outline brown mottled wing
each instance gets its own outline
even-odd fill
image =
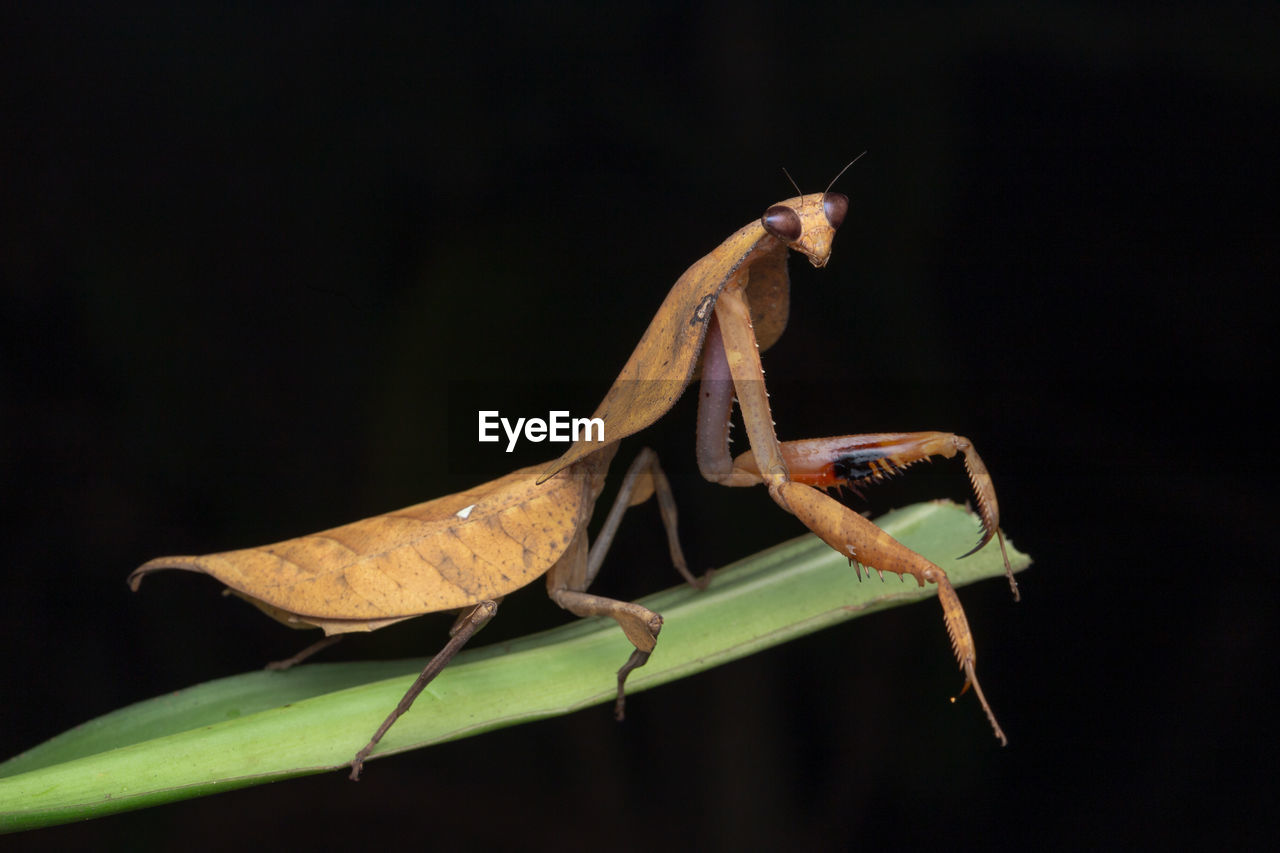
[[[745,278],[749,268],[753,286],[759,269],[759,295],[762,306],[760,320],[767,335],[760,340],[763,347],[773,343],[785,328],[787,307],[786,245],[769,236],[758,221],[745,226],[688,269],[674,285],[593,417],[604,420],[604,441],[615,442],[649,426],[669,410],[679,398],[694,375],[709,322],[722,289],[735,277]],[[582,440],[575,443],[540,475],[543,481],[600,448],[600,443]],[[747,288],[755,312],[756,289]]]
[[[539,468],[526,468],[475,488],[404,509],[272,545],[196,557],[169,557],[152,560],[132,572],[129,581],[136,588],[143,574],[170,567],[207,573],[277,618],[271,608],[324,628],[326,620],[356,620],[369,626],[353,630],[369,630],[409,616],[458,608],[517,590],[547,571],[563,555],[581,525],[589,519],[602,477],[591,472],[572,472],[541,486],[534,485]]]

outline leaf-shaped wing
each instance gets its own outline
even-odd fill
[[[547,571],[562,556],[581,526],[588,522],[603,476],[578,468],[542,485],[534,484],[539,468],[527,468],[469,490],[321,532],[265,546],[196,557],[165,557],[149,561],[129,575],[135,590],[142,576],[152,571],[169,568],[207,573],[278,618],[271,608],[324,628],[323,620],[356,620],[374,627],[414,615],[458,608],[517,590]]]

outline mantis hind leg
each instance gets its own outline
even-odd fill
[[[333,634],[313,643],[289,658],[278,661],[269,662],[264,668],[273,671],[284,671],[303,662],[319,652],[335,644],[343,638],[344,634]]]
[[[462,611],[451,630],[451,639],[428,663],[394,709],[377,729],[367,744],[352,758],[350,780],[358,781],[364,762],[388,730],[410,707],[423,690],[448,664],[458,652],[496,613],[498,602],[494,600],[484,600],[468,610]]]

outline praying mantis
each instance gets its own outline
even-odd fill
[[[954,651],[1001,744],[1007,741],[980,687],[975,671],[976,651],[962,606],[944,571],[819,489],[882,479],[930,456],[962,457],[972,484],[982,530],[975,552],[995,537],[1004,549],[994,485],[970,440],[945,432],[889,433],[779,442],[774,430],[760,356],[785,329],[789,302],[788,251],[795,250],[821,269],[850,203],[829,189],[776,203],[687,270],[671,290],[594,415],[604,422],[604,441],[578,440],[550,465],[525,468],[467,491],[273,545],[195,557],[163,557],[147,561],[128,576],[135,591],[146,574],[167,568],[207,573],[275,619],[295,628],[321,627],[327,637],[279,666],[291,666],[346,633],[374,630],[430,612],[458,611],[450,637],[350,764],[353,781],[384,734],[471,637],[492,618],[502,597],[545,575],[548,593],[557,604],[578,616],[608,616],[617,622],[635,649],[618,672],[615,715],[623,717],[627,675],[649,659],[662,626],[662,616],[640,605],[588,594],[625,510],[656,494],[673,564],[686,581],[699,587],[680,549],[674,497],[655,454],[645,448],[631,464],[601,530],[589,545],[586,530],[620,440],[645,429],[668,411],[700,372],[696,460],[705,479],[728,486],[765,485],[772,499],[854,564],[899,574],[936,585]],[[728,448],[729,420],[736,397],[751,449],[733,459]]]

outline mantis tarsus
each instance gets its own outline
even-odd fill
[[[432,611],[460,611],[448,641],[351,763],[353,780],[382,736],[456,653],[494,615],[500,598],[545,574],[550,597],[579,616],[606,615],[617,621],[635,649],[618,673],[616,715],[623,716],[626,675],[648,659],[662,625],[661,616],[641,606],[588,594],[624,510],[657,493],[674,565],[689,582],[698,584],[686,566],[677,538],[675,502],[655,455],[645,449],[631,466],[604,526],[589,548],[585,531],[619,441],[650,425],[669,410],[701,368],[697,458],[706,479],[728,486],[766,485],[772,499],[853,563],[937,584],[946,624],[957,658],[1002,743],[1006,741],[974,674],[976,654],[964,612],[945,572],[818,488],[880,479],[931,455],[963,456],[975,493],[983,533],[978,548],[1000,535],[998,505],[987,470],[968,439],[945,432],[894,433],[779,442],[774,431],[759,353],[776,341],[786,324],[789,296],[787,249],[799,251],[816,267],[824,267],[849,204],[846,196],[828,191],[779,202],[695,264],[675,284],[594,416],[603,419],[606,444],[579,441],[548,467],[523,469],[473,489],[316,534],[257,548],[196,557],[166,557],[148,561],[129,576],[135,590],[145,573],[172,568],[208,573],[276,619],[294,627],[321,627],[329,637],[285,663],[290,666],[342,633],[373,630]],[[736,396],[752,450],[734,459],[728,451],[728,423]]]

